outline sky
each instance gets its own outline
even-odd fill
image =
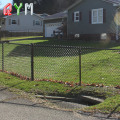
[[[0,0],[0,10],[2,10],[4,6],[8,3],[13,3],[13,0]]]

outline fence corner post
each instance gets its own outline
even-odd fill
[[[4,42],[2,42],[2,72],[4,72]]]
[[[34,81],[34,44],[32,42],[31,47],[31,80]]]
[[[81,57],[82,51],[80,46],[79,48],[79,86],[83,85],[82,84],[81,79]]]

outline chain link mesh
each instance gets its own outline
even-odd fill
[[[105,49],[85,48],[86,49],[82,49],[82,69],[81,67],[82,71],[82,82],[85,83],[92,84],[90,83],[101,84],[111,86],[120,85],[120,61],[119,63],[120,59],[120,50]]]
[[[120,61],[119,63],[120,57],[120,50],[118,49],[104,49],[90,48],[86,48],[82,47],[81,49],[79,47],[61,46],[48,46],[33,44],[34,50],[33,55],[34,64],[33,68],[34,72],[34,79],[37,80],[53,80],[66,82],[66,81],[75,83],[79,83],[80,79],[80,75],[81,76],[82,84],[89,85],[89,84],[93,84],[97,85],[102,84],[108,86],[113,86],[120,85]],[[31,77],[31,45],[24,45],[16,44],[4,43],[4,71],[12,72],[15,73],[23,75],[21,76]],[[0,51],[1,49],[0,56],[0,70],[2,70],[2,44],[0,44]],[[81,65],[80,62],[80,57],[81,59]],[[80,55],[80,50],[81,50],[81,54]]]
[[[2,71],[2,44],[0,42],[0,71]]]
[[[13,72],[13,74],[17,74],[15,73],[22,75],[22,76],[31,77],[31,54],[30,47],[29,45],[25,45],[11,44],[5,43],[4,46],[4,71]]]
[[[46,79],[59,80],[59,81],[61,80],[65,82],[68,81],[78,82],[79,80],[79,56],[78,49],[74,48],[55,46],[41,46],[37,45],[35,46],[34,47],[34,71],[35,79]]]

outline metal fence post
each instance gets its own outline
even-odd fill
[[[81,80],[81,55],[82,51],[81,50],[81,46],[79,49],[79,86],[81,86],[82,85]]]
[[[31,80],[34,81],[34,44],[31,44]]]
[[[2,41],[2,72],[4,72],[4,43]]]

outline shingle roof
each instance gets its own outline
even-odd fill
[[[44,18],[50,15],[46,13],[42,13],[44,14],[35,14],[38,16]]]
[[[17,13],[13,13],[12,15],[8,16],[1,15],[3,16],[0,17],[5,18],[10,17],[14,15],[17,15]],[[44,18],[42,17],[37,14],[33,13],[33,15],[34,15],[42,19]],[[20,14],[23,14],[21,13],[25,14],[25,11],[21,11]],[[28,13],[31,13],[29,10]]]
[[[117,4],[120,4],[120,0],[104,0],[104,1]]]
[[[120,4],[120,0],[101,0],[103,1],[114,4]],[[72,8],[84,0],[78,0],[78,1],[69,7],[68,7],[67,11],[68,10]]]
[[[67,11],[63,11],[65,12],[61,12],[51,15],[50,15],[44,18],[46,19],[43,20],[48,20],[61,18],[66,18],[67,16]]]

